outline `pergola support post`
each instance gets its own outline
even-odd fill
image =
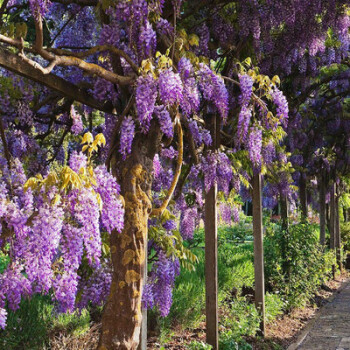
[[[320,210],[319,214],[320,222],[320,244],[323,248],[325,246],[326,238],[326,199],[325,180],[324,175],[322,172],[319,178],[319,192]]]
[[[253,222],[254,244],[254,260],[255,282],[255,301],[256,307],[259,312],[261,318],[260,329],[260,333],[263,337],[265,334],[265,295],[264,272],[264,260],[263,237],[262,205],[262,200],[261,177],[260,173],[258,173],[253,175],[252,185],[253,189],[252,193],[253,209]]]
[[[212,346],[214,350],[218,350],[219,345],[218,320],[218,277],[217,254],[217,184],[214,184],[206,194],[205,197],[205,274],[206,300],[206,342]],[[210,128],[213,142],[212,147],[213,152],[217,150],[218,139],[217,134],[220,129],[219,118],[212,114],[208,116],[207,123]]]
[[[332,183],[330,189],[330,249],[334,251],[335,251],[336,245],[336,209],[335,188],[335,183]],[[337,265],[333,264],[332,269],[333,274],[333,278],[335,279],[336,271],[336,266]]]

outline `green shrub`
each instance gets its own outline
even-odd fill
[[[53,332],[61,332],[70,333],[77,336],[86,333],[90,328],[90,313],[85,309],[83,309],[80,314],[78,310],[73,313],[69,313],[53,314],[48,325]]]
[[[252,350],[252,346],[244,341],[244,340],[237,342],[233,331],[232,330],[228,330],[224,332],[221,332],[219,340],[219,346],[220,350]]]
[[[182,270],[180,276],[177,277],[173,294],[173,302],[168,318],[157,320],[161,328],[170,328],[174,320],[183,327],[195,327],[204,318],[205,300],[205,276],[204,272],[205,258],[203,243],[204,236],[202,228],[195,233],[196,248],[191,248],[198,258],[198,263],[195,271]],[[219,292],[219,301],[224,300],[234,287],[238,290],[244,286],[252,287],[254,283],[253,248],[252,243],[239,244],[239,245],[224,241],[220,241],[218,249],[218,270]],[[157,315],[151,312],[149,318],[157,318]]]
[[[331,268],[334,261],[334,254],[330,252],[323,252],[318,243],[318,225],[302,224],[291,225],[288,234],[282,231],[279,225],[266,220],[267,230],[264,241],[265,253],[265,268],[267,288],[266,299],[266,319],[270,322],[287,310],[304,304],[324,281],[331,275]],[[238,344],[246,336],[255,336],[259,328],[260,318],[253,302],[247,297],[241,295],[242,288],[247,287],[250,295],[249,288],[254,288],[253,243],[246,240],[241,245],[232,239],[235,227],[219,227],[218,259],[219,305],[224,308],[224,316],[221,321],[224,330],[221,337],[221,344]],[[169,316],[160,320],[156,314],[150,315],[157,320],[162,334],[169,334],[174,321],[179,325],[191,328],[196,327],[204,318],[205,303],[204,246],[204,229],[196,230],[194,239],[189,245],[198,258],[198,263],[195,271],[182,270],[176,281],[173,293],[173,303]]]
[[[300,306],[310,299],[320,285],[331,275],[332,265],[334,262],[334,254],[329,252],[324,253],[321,248],[318,242],[318,226],[310,224],[296,224],[290,226],[288,232],[277,230],[268,229],[266,234],[265,243],[265,271],[268,290],[273,291],[279,291],[286,302],[287,309]]]
[[[173,303],[169,315],[164,319],[160,319],[159,322],[162,327],[170,328],[173,322],[175,321],[183,327],[194,327],[204,318],[203,310],[205,307],[205,287],[204,264],[204,250],[201,248],[196,248],[192,250],[198,258],[198,264],[196,264],[196,271],[191,271],[182,269],[180,274],[176,279],[173,291]],[[156,317],[158,316],[151,313],[149,317]]]
[[[61,333],[79,335],[87,332],[90,328],[90,313],[85,309],[80,313],[76,312],[74,313],[58,314],[54,312],[54,306],[49,296],[35,295],[31,299],[22,299],[19,309],[14,312],[9,310],[7,320],[7,326],[4,330],[0,330],[0,349],[17,350],[21,350],[25,349],[32,350],[40,350],[49,347],[49,333]]]
[[[341,238],[344,248],[346,251],[350,251],[350,222],[342,222],[341,225],[340,230],[341,228]]]
[[[236,341],[231,331],[229,330],[220,333],[219,344],[219,346],[220,350],[252,350],[252,346],[243,340],[239,342]],[[211,350],[212,346],[203,342],[196,341],[192,341],[187,347],[188,350]]]
[[[286,303],[282,298],[280,294],[276,294],[266,293],[265,298],[265,311],[266,321],[268,322],[272,321],[278,317],[279,316],[283,315],[286,304]]]
[[[41,349],[47,341],[48,335],[47,321],[51,315],[52,307],[49,303],[49,298],[39,296],[35,296],[31,299],[22,300],[20,307],[16,312],[8,311],[7,326],[4,331],[0,331],[0,349],[17,350],[29,349],[34,350]]]
[[[225,316],[222,321],[224,328],[230,330],[230,337],[236,341],[241,341],[243,336],[255,336],[259,328],[260,322],[260,318],[257,310],[254,304],[249,303],[245,297],[237,296],[232,302],[228,302],[225,306]]]
[[[211,350],[212,348],[212,346],[203,342],[195,341],[192,342],[187,346],[188,350]]]
[[[230,243],[220,243],[218,249],[218,276],[219,288],[221,292],[230,292],[233,288],[240,289],[244,286],[251,287],[254,283],[253,247],[252,243],[248,243],[237,245]]]
[[[248,221],[250,220],[244,220],[246,221],[241,221],[237,224],[230,226],[220,226],[218,229],[218,238],[220,242],[224,241],[233,243],[237,243],[247,241],[252,241],[252,239],[253,231],[251,222]]]

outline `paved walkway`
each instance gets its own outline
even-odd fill
[[[338,292],[332,301],[328,304],[324,306],[316,317],[306,329],[299,339],[299,342],[289,347],[288,350],[350,350],[350,281],[348,280],[342,287],[339,294]]]

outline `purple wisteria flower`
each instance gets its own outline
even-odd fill
[[[249,154],[249,157],[252,163],[255,168],[260,168],[261,164],[261,160],[262,138],[262,130],[257,127],[251,127],[250,130],[249,137],[247,141],[247,146]]]
[[[143,57],[146,58],[151,56],[154,54],[156,47],[156,34],[148,20],[147,20],[144,26],[142,27],[141,32],[139,39],[140,46],[142,47],[143,51]]]
[[[193,238],[193,234],[196,226],[196,219],[198,214],[197,212],[197,208],[193,207],[190,207],[182,211],[180,222],[180,232],[184,240],[192,239]]]
[[[138,115],[142,130],[145,132],[148,132],[150,126],[150,122],[152,118],[152,114],[153,114],[158,93],[157,92],[157,82],[150,73],[145,76],[140,76],[137,81],[136,94],[136,104]]]
[[[274,104],[276,105],[277,115],[279,117],[281,124],[285,127],[287,126],[288,120],[289,110],[288,103],[286,98],[281,91],[277,88],[275,88],[271,94]]]
[[[253,90],[253,80],[249,75],[245,74],[240,74],[239,76],[239,80],[240,84],[241,94],[239,97],[239,102],[242,107],[244,106],[246,107],[248,106],[251,99],[252,94]]]
[[[181,79],[179,73],[175,73],[170,69],[162,71],[159,75],[159,94],[162,101],[165,105],[170,105],[179,104],[182,99],[183,87]]]
[[[6,326],[7,312],[5,309],[1,308],[0,309],[0,328],[5,329]]]
[[[131,116],[124,118],[121,125],[120,140],[120,145],[119,150],[122,155],[123,155],[123,159],[125,160],[127,155],[131,153],[132,143],[134,138],[135,130],[135,125],[133,120]]]
[[[173,137],[174,133],[173,127],[173,123],[169,112],[168,111],[165,106],[156,106],[154,111],[157,118],[158,119],[161,131],[169,138]]]
[[[78,171],[82,168],[86,168],[87,166],[87,159],[86,155],[81,152],[73,151],[71,155],[70,154],[69,164],[70,168],[76,172],[80,172]]]
[[[71,131],[76,135],[80,134],[83,130],[83,123],[81,115],[77,113],[73,105],[71,107],[70,115],[73,121],[73,125],[72,126]]]
[[[237,148],[238,147],[239,147],[242,142],[243,144],[246,140],[248,132],[250,121],[252,117],[252,111],[250,107],[243,106],[240,111],[238,119],[237,129],[237,133],[235,139]]]
[[[228,92],[226,88],[225,84],[222,78],[215,74],[208,66],[204,64],[200,64],[200,70],[198,71],[199,81],[199,85],[204,98],[205,99],[213,103],[219,111],[222,118],[225,122],[227,116],[228,110]]]

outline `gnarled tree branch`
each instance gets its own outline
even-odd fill
[[[96,46],[86,50],[87,51],[73,52],[68,50],[53,48],[47,49],[48,52],[50,52],[63,56],[72,56],[76,57],[81,58],[87,57],[94,54],[98,52],[109,51],[115,54],[116,55],[124,58],[134,71],[134,72],[138,74],[139,68],[134,62],[129,55],[128,55],[122,50],[110,45],[99,45],[97,46]]]
[[[13,72],[44,85],[59,93],[82,103],[95,109],[109,113],[113,113],[113,107],[111,103],[105,104],[100,102],[83,89],[53,74],[44,74],[39,70],[37,69],[17,55],[10,52],[0,47],[0,66]]]

